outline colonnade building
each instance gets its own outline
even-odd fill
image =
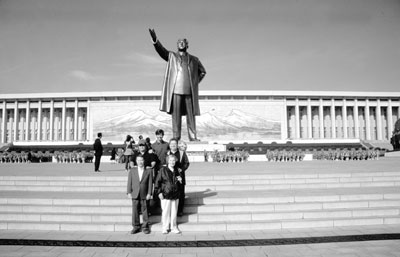
[[[203,140],[220,141],[240,141],[244,142],[281,140],[324,139],[351,139],[388,141],[392,135],[395,122],[400,118],[400,92],[373,92],[289,91],[200,91],[200,107],[202,114],[196,118],[199,138]],[[0,142],[4,144],[14,142],[76,142],[93,141],[98,131],[102,132],[106,141],[123,141],[126,134],[143,134],[153,139],[155,129],[163,128],[168,136],[171,129],[170,116],[159,111],[160,91],[127,91],[121,92],[40,93],[22,94],[0,94]]]

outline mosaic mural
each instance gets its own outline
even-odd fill
[[[283,109],[280,104],[264,103],[254,103],[235,101],[205,101],[200,103],[201,115],[196,117],[196,124],[199,138],[203,141],[241,141],[273,139],[281,139],[281,132]],[[158,106],[158,102],[154,101],[144,102],[133,102],[110,102],[92,103],[91,105],[93,132],[101,131],[105,140],[112,141],[124,140],[127,134],[134,136],[135,140],[140,135],[154,139],[154,131],[159,128],[163,129],[166,133],[165,138],[169,139],[172,135],[171,126],[171,116],[159,111]],[[182,138],[187,139],[186,125],[185,118],[183,117]]]

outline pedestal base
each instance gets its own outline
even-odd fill
[[[205,151],[209,154],[217,150],[217,151],[222,152],[226,151],[226,145],[222,144],[209,144],[208,142],[204,141],[189,141],[191,142],[187,142],[187,154],[190,162],[204,162],[205,160]]]

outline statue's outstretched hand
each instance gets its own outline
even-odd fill
[[[150,34],[154,43],[155,42],[157,41],[157,37],[154,29],[149,29]]]

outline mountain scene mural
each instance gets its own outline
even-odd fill
[[[281,125],[280,121],[269,120],[264,117],[256,115],[236,109],[232,109],[228,115],[218,115],[211,111],[202,113],[200,116],[196,116],[196,124],[199,138],[203,141],[232,140],[241,140],[276,139],[280,139],[281,129]],[[94,123],[96,131],[101,131],[106,135],[108,140],[123,140],[127,134],[131,134],[136,138],[138,135],[149,136],[153,139],[153,134],[155,130],[161,128],[166,132],[166,139],[171,138],[171,117],[163,113],[151,114],[147,113],[143,110],[135,110]],[[182,127],[182,138],[186,139],[186,122],[184,116]]]

